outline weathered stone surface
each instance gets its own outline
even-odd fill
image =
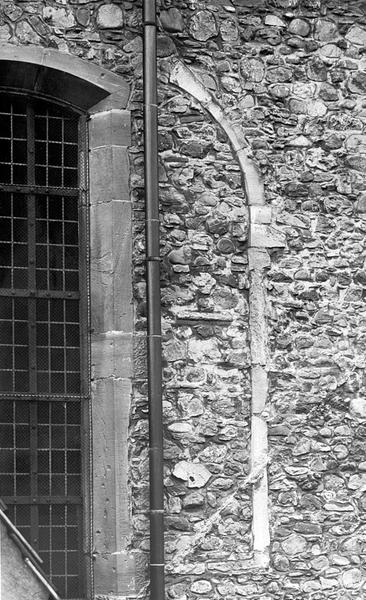
[[[43,17],[47,23],[49,20],[56,28],[63,28],[67,29],[75,26],[75,20],[74,16],[72,12],[63,8],[55,8],[50,6],[43,9]]]
[[[307,74],[310,80],[315,81],[327,81],[327,69],[324,63],[319,57],[315,56],[307,66]]]
[[[113,29],[121,27],[123,24],[123,14],[121,8],[116,4],[104,4],[99,7],[97,14],[97,22],[100,28],[105,29]]]
[[[196,508],[204,505],[205,499],[203,495],[199,492],[191,492],[184,497],[183,502],[183,506],[186,508]]]
[[[280,18],[276,15],[270,14],[265,17],[265,25],[269,26],[278,27],[285,27],[286,23]]]
[[[185,344],[176,340],[170,340],[163,345],[164,352],[167,362],[179,360],[186,358],[187,354],[187,348]]]
[[[275,554],[273,558],[273,565],[276,570],[281,571],[285,571],[285,572],[289,569],[290,565],[289,559],[284,555]]]
[[[324,63],[331,64],[339,59],[342,55],[342,50],[337,45],[329,43],[321,47],[317,52],[318,56],[322,59]]]
[[[366,418],[366,400],[363,398],[353,398],[350,403],[350,406],[351,412],[358,416],[362,418]]]
[[[347,570],[343,572],[342,577],[342,582],[345,588],[351,589],[355,589],[359,588],[362,582],[362,573],[360,569],[354,568],[353,569]]]
[[[351,43],[356,45],[365,46],[366,44],[366,29],[357,25],[353,25],[344,37]]]
[[[202,579],[194,582],[191,586],[191,591],[196,594],[203,595],[209,594],[210,593],[212,589],[212,585],[210,581],[208,580]]]
[[[283,549],[288,555],[293,556],[301,553],[306,549],[307,543],[304,537],[300,535],[295,534],[291,534],[289,537],[284,540],[281,545]]]
[[[289,25],[288,29],[291,34],[298,35],[304,37],[306,37],[310,32],[310,27],[309,22],[303,19],[297,18],[291,21]]]
[[[3,11],[6,16],[12,21],[16,21],[22,16],[23,12],[22,7],[11,4],[9,4],[4,6]]]
[[[85,27],[89,24],[91,15],[89,7],[82,7],[77,10],[76,15],[76,19],[79,24],[83,27]]]
[[[239,33],[237,24],[236,20],[232,19],[226,19],[220,23],[220,32],[222,39],[226,42],[235,42],[239,37]]]
[[[16,24],[16,31],[17,37],[20,42],[24,44],[38,44],[41,39],[40,37],[26,21],[22,21]],[[0,34],[3,40],[7,40],[10,36],[9,27],[5,25],[1,27]]]
[[[184,21],[183,17],[181,13],[177,8],[172,7],[167,10],[161,11],[160,16],[160,20],[162,25],[164,29],[170,32],[182,32],[184,28]]]
[[[336,22],[332,20],[328,19],[317,19],[315,23],[315,29],[314,34],[315,38],[322,42],[328,42],[337,38],[338,36],[338,28]]]
[[[252,247],[262,248],[283,247],[285,244],[285,238],[281,230],[277,228],[272,226],[268,226],[264,224],[253,224],[250,231],[250,242]]]
[[[213,13],[209,11],[199,11],[191,18],[189,26],[190,32],[192,36],[195,40],[202,41],[206,41],[211,38],[218,34],[218,30],[216,20]]]
[[[264,75],[265,69],[263,61],[259,59],[253,58],[243,58],[240,62],[240,69],[244,79],[252,81],[257,83],[262,81]]]
[[[347,159],[347,163],[350,168],[362,172],[364,172],[366,167],[366,157],[358,155],[354,154],[356,155],[349,155]]]
[[[366,92],[366,72],[364,71],[360,71],[352,75],[348,83],[348,87],[351,92],[358,94],[362,94]]]
[[[326,106],[322,100],[316,100],[318,101],[308,103],[308,107],[307,111],[310,116],[315,117],[322,117],[326,114],[327,110]]]
[[[192,260],[192,252],[190,247],[188,246],[184,246],[176,250],[172,250],[169,254],[168,257],[170,262],[174,264],[190,264]]]
[[[211,476],[211,474],[205,466],[197,463],[193,463],[186,461],[181,461],[175,465],[173,471],[173,475],[179,479],[186,481],[189,488],[197,488],[204,487],[209,480]]]

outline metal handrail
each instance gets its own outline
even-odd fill
[[[27,565],[46,588],[54,600],[61,600],[60,596],[58,595],[56,591],[53,587],[47,580],[39,571],[32,561],[27,557],[24,560]]]
[[[6,515],[0,507],[0,516],[1,520],[5,523],[6,527],[10,530],[13,535],[14,541],[18,540],[27,551],[32,557],[35,561],[41,564],[44,562],[41,558],[12,522]]]
[[[36,563],[40,565],[44,562],[42,559],[7,516],[4,512],[5,505],[0,499],[0,518],[3,522],[8,530],[9,534],[20,550],[26,564],[32,571],[37,578],[46,588],[54,600],[62,600],[52,585],[40,571]]]

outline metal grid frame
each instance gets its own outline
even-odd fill
[[[9,516],[21,532],[35,548],[43,560],[45,569],[55,587],[67,598],[73,597],[82,576],[79,558],[83,551],[82,521],[81,470],[82,443],[80,433],[82,406],[79,401],[69,402],[31,402],[19,401],[1,401],[0,406],[0,428],[3,445],[1,453],[1,479],[5,493],[3,499],[8,504]]]
[[[0,359],[0,375],[11,373],[11,383],[0,385],[0,415],[11,405],[12,417],[12,446],[5,448],[10,423],[3,423],[0,416],[0,428],[7,432],[0,454],[3,458],[0,470],[4,475],[4,463],[11,452],[14,483],[23,476],[23,487],[3,496],[15,523],[45,560],[45,567],[54,583],[67,598],[85,597],[87,585],[85,581],[85,556],[90,555],[90,505],[87,500],[90,488],[89,385],[89,363],[87,337],[88,309],[87,247],[88,235],[85,151],[86,141],[86,120],[84,116],[42,101],[0,95],[0,145],[10,141],[10,167],[0,154],[0,201],[10,197],[10,278],[0,281],[0,324],[10,335],[12,350],[6,369]],[[66,416],[74,405],[80,413],[80,424],[58,423],[54,415],[63,411]],[[18,428],[28,441],[26,448],[16,432],[17,414],[22,406],[29,413],[27,423],[18,422]],[[71,426],[79,429],[80,448],[69,448],[68,430]],[[67,518],[74,510],[75,522],[56,523],[61,510]],[[74,537],[77,529],[77,548],[66,549],[70,542],[69,529]],[[41,448],[42,440],[42,429],[48,429],[48,447]],[[42,525],[42,516],[45,510],[50,513],[51,525]],[[40,425],[39,415],[49,411],[49,423]],[[24,152],[15,142],[26,142],[26,162],[21,162]],[[73,133],[64,125],[71,114],[74,121]],[[11,309],[5,319],[1,313],[1,303]],[[4,108],[10,97],[11,109],[7,114]],[[15,136],[24,133],[24,117],[26,121],[25,139]],[[75,268],[75,256],[80,250],[79,262]],[[29,524],[24,523],[24,515],[28,510]],[[17,270],[25,270],[17,279],[14,275]],[[67,273],[72,273],[71,284],[67,282]],[[71,147],[73,154],[72,161],[67,153]],[[24,259],[24,246],[27,246],[26,265]],[[37,278],[37,271],[47,275]],[[74,276],[76,271],[80,276],[80,281]],[[8,267],[0,263],[0,270]],[[54,227],[54,240],[50,231]],[[80,230],[75,234],[76,223]],[[74,178],[79,172],[79,182]],[[66,570],[62,573],[61,562]],[[22,123],[16,124],[18,116]]]

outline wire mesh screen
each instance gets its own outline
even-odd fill
[[[41,104],[40,108],[36,107],[35,112],[35,183],[38,185],[62,187],[77,187],[78,183],[78,143],[77,126],[75,129],[75,117],[67,117],[62,113],[57,113],[54,106],[51,113],[50,108],[44,108]]]
[[[32,265],[36,275],[35,287],[39,289],[74,291],[79,289],[79,246],[78,197],[46,196],[36,196],[35,200],[25,195],[7,192],[0,192],[0,288],[9,288],[26,289],[31,285]],[[32,209],[35,201],[35,215]]]
[[[79,189],[71,187],[78,184],[78,119],[75,115],[40,101],[33,103],[23,99],[0,96],[0,180],[11,185],[0,186],[0,392],[70,394],[80,394],[80,384],[79,269]],[[26,171],[24,186],[13,186],[15,169],[24,163]],[[1,154],[2,146],[10,150]]]
[[[5,96],[1,96],[0,101],[0,179],[1,183],[18,184],[29,184],[29,149],[34,152],[34,184],[41,186],[73,188],[78,187],[78,116],[56,106],[40,101],[30,103],[26,98]]]
[[[0,192],[0,286],[3,288],[26,288],[28,285],[28,242],[27,201],[26,196],[15,193]]]
[[[80,534],[80,505],[55,505],[53,506],[39,506],[39,553],[44,562],[44,569],[50,574],[50,578],[62,597],[67,598],[75,598],[80,597],[80,567],[79,560],[80,550],[79,546]]]
[[[24,298],[0,297],[0,391],[14,391],[25,392],[29,391],[29,346],[28,323],[28,300]]]
[[[79,309],[78,302],[74,300],[55,299],[51,300],[43,299],[37,299],[36,318],[36,341],[37,363],[37,389],[41,392],[62,393],[80,393],[80,342]]]
[[[27,108],[24,100],[1,96],[0,105],[0,181],[13,184],[27,184]]]
[[[44,560],[44,569],[64,599],[79,598],[83,596],[83,576],[81,567],[83,514],[82,507],[82,399],[81,321],[80,266],[80,216],[78,180],[79,144],[79,118],[74,113],[46,102],[0,95],[0,493],[8,506],[10,517]]]
[[[1,446],[0,459],[0,487],[2,496],[18,496],[31,495],[31,484],[30,477],[31,473],[30,452],[30,405],[28,402],[0,401],[0,442]]]
[[[8,504],[9,516],[27,539],[39,553],[44,562],[43,567],[63,598],[81,597],[80,570],[80,545],[82,540],[81,487],[81,465],[82,459],[81,436],[81,403],[72,401],[38,402],[1,400],[0,405],[0,487],[2,495]]]
[[[79,546],[80,534],[80,505],[42,505],[37,507],[38,529],[39,533],[38,552],[43,561],[42,569],[48,574],[59,594],[63,598],[79,598],[81,594],[80,585],[80,565],[79,558],[80,550]],[[28,505],[13,505],[8,508],[9,516],[27,540],[31,540],[31,528],[29,524],[31,520],[32,507]]]
[[[62,290],[79,290],[79,243],[78,220],[78,201],[72,197],[47,196],[36,198],[36,285],[37,289]]]

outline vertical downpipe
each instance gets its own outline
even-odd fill
[[[164,507],[163,484],[163,443],[162,420],[162,358],[161,335],[160,278],[159,204],[158,187],[158,129],[157,84],[156,13],[156,0],[144,0],[144,98],[145,192],[146,227],[146,266],[147,288],[147,346],[149,410],[149,430],[150,446],[149,450],[150,466],[150,600],[164,600],[164,535],[163,512]]]

